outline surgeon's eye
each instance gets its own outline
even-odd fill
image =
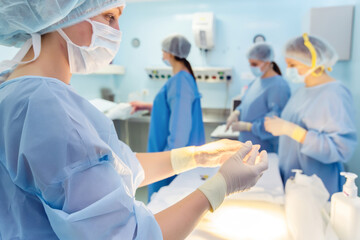
[[[108,14],[105,16],[106,22],[107,20],[110,26],[113,22],[117,21],[116,20],[115,16],[111,14]]]

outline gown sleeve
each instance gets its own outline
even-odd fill
[[[17,164],[9,167],[15,183],[25,191],[37,197],[42,203],[51,226],[59,239],[162,239],[161,231],[152,213],[141,203],[135,200],[133,186],[138,185],[141,179],[135,180],[133,170],[141,175],[141,169],[135,156],[127,146],[118,142],[117,148],[124,152],[119,157],[110,146],[99,137],[99,132],[95,131],[82,113],[86,108],[76,110],[69,114],[69,106],[73,103],[66,101],[66,97],[59,99],[49,94],[33,94],[37,96],[28,102],[22,131],[15,134],[21,134],[21,139]],[[104,121],[103,125],[109,125],[107,129],[111,130],[110,122]],[[131,161],[136,161],[131,165],[126,165]]]
[[[265,130],[264,125],[265,117],[271,117],[276,116],[280,117],[282,111],[290,97],[290,89],[286,84],[280,83],[275,85],[268,89],[267,93],[265,109],[266,114],[257,119],[252,122],[252,128],[251,130],[254,135],[258,137],[262,140],[267,140],[275,137],[270,133]]]
[[[179,75],[174,75],[175,79],[172,80],[168,87],[167,100],[170,107],[170,111],[169,134],[167,141],[167,145],[166,150],[170,150],[176,148],[184,147],[188,144],[190,136],[192,125],[192,106],[194,99],[194,91],[191,86],[183,76]]]
[[[302,116],[302,119],[304,126],[308,131],[303,144],[300,152],[323,163],[345,162],[349,160],[353,153],[357,144],[357,136],[356,132],[354,111],[351,93],[344,87],[340,87],[332,92],[328,92],[325,96],[314,103],[314,105],[309,114]]]

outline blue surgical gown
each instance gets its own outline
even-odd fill
[[[280,136],[279,147],[280,171],[284,184],[288,178],[292,176],[291,169],[302,169],[305,175],[310,175],[315,174],[321,178],[330,194],[341,191],[342,183],[339,173],[344,170],[343,163],[349,160],[353,153],[357,143],[357,137],[355,123],[355,110],[353,106],[352,96],[348,89],[339,81],[332,82],[312,87],[303,87],[296,92],[291,98],[282,113],[281,117],[285,120],[292,122],[304,128],[308,131],[303,144],[300,143],[286,136]]]
[[[123,143],[119,141],[112,122],[108,119],[85,99],[76,94],[71,87],[56,79],[30,76],[7,81],[0,85],[0,239],[48,239],[97,239],[162,239],[161,231],[152,213],[140,202],[134,199],[135,190],[144,179],[144,172],[134,153]]]
[[[264,127],[264,121],[265,117],[280,116],[282,111],[290,97],[291,93],[287,82],[282,78],[284,77],[278,75],[273,77],[261,79],[259,78],[250,83],[242,99],[241,103],[237,108],[240,112],[239,121],[243,121],[252,123],[251,131],[247,132],[247,131],[240,132],[239,141],[244,142],[250,140],[254,144],[261,144],[261,149],[270,152],[277,152],[278,144],[278,137],[274,137],[271,133],[267,132]]]
[[[202,115],[201,103],[200,102],[201,96],[198,90],[197,85],[192,75],[184,71],[180,71],[166,82],[154,99],[150,125],[148,145],[148,152],[156,152],[167,151],[172,149],[195,145],[201,145],[205,143],[205,136]],[[149,201],[152,194],[158,191],[162,186],[166,186],[172,181],[174,177],[172,177],[149,185]]]

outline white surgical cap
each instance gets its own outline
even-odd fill
[[[247,57],[249,59],[253,59],[268,62],[268,61],[271,62],[274,60],[274,51],[271,45],[270,44],[261,42],[262,43],[256,43],[248,50]]]
[[[182,58],[187,58],[190,52],[191,46],[190,42],[183,36],[179,35],[172,35],[163,40],[162,45],[162,50],[171,54],[177,57]]]
[[[67,27],[73,25],[91,17],[95,16],[109,9],[121,6],[125,6],[125,0],[0,0],[0,44],[8,46],[19,46],[31,37],[30,33],[37,33],[42,34],[51,32],[57,29]]]
[[[333,47],[323,40],[317,37],[309,36],[309,40],[315,49],[317,57],[316,64],[318,66],[322,66],[322,65],[326,68],[330,68],[338,61],[338,56],[336,52]],[[304,45],[304,40],[303,35],[290,40],[285,47],[285,57],[293,59],[309,66],[312,66],[312,56],[309,49]]]

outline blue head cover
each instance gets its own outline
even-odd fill
[[[183,36],[181,35],[175,34],[177,35],[172,35],[163,40],[162,45],[162,50],[171,54],[177,57],[182,58],[187,58],[190,52],[191,46],[190,42]]]
[[[267,62],[270,61],[268,62],[274,61],[274,51],[271,45],[270,44],[261,42],[262,43],[256,43],[248,50],[247,57],[249,59],[254,59]]]
[[[125,0],[0,0],[0,44],[8,46],[21,46],[27,39],[31,38],[31,33],[37,33],[42,34],[54,31],[54,30],[70,26],[89,18],[97,15],[109,9],[121,6],[125,6]]]

